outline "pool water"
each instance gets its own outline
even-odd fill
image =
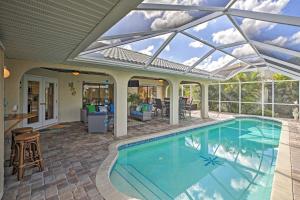
[[[246,199],[261,200],[270,199],[274,171],[281,129],[281,123],[273,121],[253,118],[238,118],[233,120],[187,131],[181,133],[173,136],[149,142],[126,147],[120,148],[119,152],[119,156],[111,172],[110,177],[112,184],[121,192],[131,197],[150,200],[161,199],[165,200],[170,199],[202,199],[209,200],[213,199],[220,200],[241,200]]]

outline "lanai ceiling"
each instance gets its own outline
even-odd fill
[[[69,55],[80,47],[87,47],[83,45],[87,42],[90,43],[125,15],[133,8],[139,4],[142,0],[131,0],[126,2],[117,0],[46,0],[42,1],[38,0],[0,0],[0,40],[5,48],[5,54],[7,58],[16,59],[47,61],[53,63],[62,63],[66,61]]]
[[[59,1],[52,0],[44,1],[28,1],[0,0],[0,38],[6,49],[6,57],[11,58],[34,60],[44,60],[59,63],[74,62],[89,63],[146,70],[180,74],[217,79],[227,79],[244,70],[251,68],[267,68],[295,76],[300,76],[300,2],[296,0],[143,0],[101,0],[73,1],[69,0]]]

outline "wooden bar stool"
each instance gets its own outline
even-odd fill
[[[44,167],[43,165],[43,161],[40,148],[40,133],[36,131],[35,132],[27,133],[22,134],[15,137],[15,147],[16,155],[13,164],[13,174],[17,172],[18,172],[18,180],[20,180],[24,175],[24,168],[26,167],[35,166],[33,167],[38,167],[40,171],[43,171]]]
[[[14,129],[11,131],[12,135],[11,141],[11,145],[10,162],[10,166],[12,166],[15,155],[16,154],[15,149],[15,137],[18,135],[25,133],[31,133],[33,132],[33,128],[31,127],[25,127],[21,128],[18,128]]]

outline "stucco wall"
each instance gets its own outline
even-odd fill
[[[0,48],[0,199],[1,199],[3,195],[4,179],[4,118],[3,120],[4,114],[4,101],[3,103],[4,97],[4,86],[3,73],[4,57],[4,53],[1,47]]]
[[[127,135],[127,88],[128,80],[136,76],[140,76],[152,78],[158,78],[167,80],[172,88],[174,84],[178,84],[184,80],[188,80],[201,83],[202,82],[208,82],[205,80],[200,78],[187,76],[187,75],[152,72],[134,69],[129,69],[124,67],[108,66],[103,66],[88,64],[76,63],[76,65],[53,64],[51,63],[35,61],[30,61],[11,59],[5,59],[5,65],[11,69],[11,76],[7,79],[5,79],[5,98],[7,103],[7,110],[11,111],[12,107],[17,104],[20,108],[21,102],[20,88],[22,76],[31,69],[43,67],[61,69],[66,69],[80,71],[99,72],[111,75],[114,81],[115,121],[115,136]],[[69,109],[61,108],[60,111],[62,120],[77,120],[79,116],[75,113]],[[178,123],[178,102],[171,103],[171,114],[170,121],[173,125]],[[73,100],[68,94],[63,93],[62,98],[66,99]],[[171,89],[172,92],[179,96],[178,86],[176,90]],[[78,102],[72,106],[80,107],[79,102]],[[65,83],[61,86],[68,87]],[[64,91],[64,87],[60,88]],[[178,100],[176,97],[174,101]]]
[[[36,68],[25,73],[30,75],[46,77],[55,78],[58,80],[58,117],[60,122],[80,121],[80,109],[82,106],[82,88],[83,82],[98,83],[102,83],[108,79],[108,83],[113,83],[112,77],[103,75],[93,75],[81,74],[77,76],[72,75],[71,73],[67,73],[57,72],[44,69]],[[73,96],[68,85],[71,81],[74,85],[75,90],[77,94]],[[20,100],[22,103],[23,97],[22,92],[20,96]]]

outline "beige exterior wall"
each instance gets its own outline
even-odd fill
[[[4,84],[3,75],[4,57],[4,52],[2,48],[0,46],[0,199],[2,198],[4,189],[4,117],[3,119],[4,115]]]
[[[83,82],[96,83],[101,83],[104,81],[108,80],[109,83],[114,83],[112,76],[96,75],[92,75],[82,74],[75,76],[70,73],[66,73],[50,71],[45,69],[36,68],[25,73],[30,75],[46,77],[55,78],[58,80],[58,118],[60,122],[64,122],[79,121],[80,119],[80,109],[82,106],[82,88]],[[77,95],[72,95],[69,86],[68,86],[71,81],[74,85],[75,90]],[[21,91],[20,98],[20,102],[23,102],[23,94]],[[21,85],[20,90],[23,91],[22,84]],[[20,106],[20,112],[22,109]]]
[[[176,97],[178,94],[178,84],[183,80],[188,80],[201,83],[206,82],[205,80],[198,78],[172,74],[153,72],[108,66],[102,66],[90,64],[82,65],[70,65],[54,64],[42,62],[10,59],[6,59],[5,63],[11,70],[11,76],[7,79],[5,79],[5,97],[7,104],[7,110],[10,111],[14,105],[18,105],[21,109],[22,100],[21,89],[22,83],[21,85],[22,76],[30,70],[43,67],[65,69],[83,71],[96,72],[105,73],[111,75],[114,85],[115,119],[115,135],[120,136],[127,134],[127,84],[130,79],[135,76],[140,76],[152,78],[160,78],[168,81],[172,89],[170,91],[175,93],[174,95],[170,94],[171,97],[175,97],[173,104],[171,101],[171,117],[170,119],[172,124],[178,124],[178,98]],[[77,121],[79,118],[79,109],[81,106],[81,98],[70,96],[70,93],[64,92],[69,90],[67,83],[75,78],[71,75],[62,74],[57,76],[60,78],[60,101],[59,116],[62,121]],[[81,81],[86,80],[83,76],[80,80],[76,80],[76,88],[81,87]],[[69,101],[74,103],[66,107],[61,105],[67,105]],[[55,77],[55,73],[50,75]],[[47,73],[48,76],[51,73]],[[78,92],[78,94],[82,92]]]

